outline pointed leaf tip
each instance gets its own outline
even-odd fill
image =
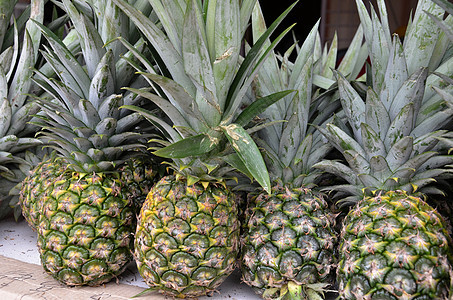
[[[166,158],[183,158],[191,156],[199,156],[205,154],[214,149],[218,141],[214,140],[205,134],[201,134],[194,136],[183,139],[163,148],[160,149],[154,152],[155,155]]]
[[[248,171],[253,177],[263,188],[266,192],[270,193],[271,187],[269,175],[263,158],[258,147],[244,128],[236,124],[232,124],[221,127],[229,141]]]

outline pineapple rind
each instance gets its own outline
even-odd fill
[[[39,163],[22,182],[19,197],[22,214],[29,225],[35,232],[37,230],[38,220],[43,208],[44,203],[49,194],[53,190],[49,187],[59,181],[59,177],[64,176],[67,166],[58,159],[53,151],[50,158]],[[154,184],[161,176],[161,171],[153,159],[137,158],[130,159],[121,166],[118,171],[125,186],[125,197],[133,201],[137,214],[142,206],[149,191]]]
[[[271,194],[260,193],[254,200],[253,204],[248,210],[246,228],[242,240],[243,249],[241,255],[241,265],[244,282],[253,287],[255,291],[266,299],[274,299],[292,283],[302,286],[326,281],[331,274],[331,270],[334,266],[334,253],[336,237],[333,229],[335,216],[329,212],[328,207],[323,195],[310,189],[285,187],[281,185],[275,185]]]
[[[368,299],[384,295],[389,299],[398,299],[420,297],[426,297],[430,299],[447,299],[450,283],[452,270],[449,249],[452,240],[446,230],[445,223],[439,213],[418,196],[409,196],[405,191],[391,191],[372,197],[366,197],[353,208],[346,217],[340,238],[340,259],[337,271],[341,299]]]
[[[199,182],[189,186],[185,178],[170,175],[163,178],[151,189],[139,215],[135,243],[135,256],[139,272],[151,288],[157,289],[162,293],[176,297],[196,297],[212,293],[235,268],[239,247],[239,224],[235,196],[221,183],[210,183],[205,186]]]
[[[31,192],[34,185],[47,188],[34,199],[30,199],[32,216],[39,216],[35,226],[38,233],[38,246],[44,269],[58,280],[68,285],[99,285],[119,275],[131,259],[132,240],[136,221],[133,197],[146,192],[146,186],[137,170],[141,162],[134,162],[132,166],[122,163],[146,152],[138,149],[144,149],[147,135],[142,135],[138,124],[143,118],[126,110],[119,111],[125,97],[129,104],[135,96],[128,96],[117,83],[140,87],[143,81],[133,82],[136,76],[119,55],[123,44],[117,41],[108,42],[115,36],[125,36],[134,30],[117,23],[119,27],[106,25],[109,18],[125,19],[119,10],[115,10],[111,2],[91,1],[75,6],[72,1],[62,0],[62,7],[68,14],[75,28],[81,48],[81,57],[70,50],[57,35],[44,25],[36,23],[48,43],[43,54],[50,68],[55,72],[55,79],[45,72],[36,71],[35,82],[46,91],[46,95],[36,100],[42,111],[31,124],[42,128],[40,138],[50,144],[49,148],[56,150],[59,161],[65,168],[57,170],[46,183],[40,170],[33,175]],[[92,15],[92,7],[103,9],[103,13]],[[136,61],[129,56],[129,62]],[[130,183],[137,178],[141,181]],[[124,177],[119,173],[124,171]]]
[[[157,159],[154,157],[149,158],[140,157],[127,160],[119,169],[121,179],[127,187],[127,192],[126,197],[129,197],[133,201],[138,215],[142,206],[145,201],[148,194],[153,185],[162,177],[163,172],[161,167],[159,167]]]
[[[121,189],[125,188],[118,175],[114,176],[111,174],[66,172],[55,180],[48,191],[48,196],[44,198],[41,214],[38,219],[38,247],[44,270],[58,280],[70,286],[85,285],[96,286],[109,281],[121,273],[132,258],[131,252],[133,241],[132,233],[135,227],[135,213],[132,201],[124,197]]]
[[[22,182],[19,197],[19,202],[24,218],[31,228],[35,231],[38,223],[39,216],[42,212],[43,202],[49,187],[55,180],[58,174],[64,173],[65,168],[55,157],[56,152],[53,152],[50,158],[39,163]]]

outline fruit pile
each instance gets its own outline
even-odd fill
[[[435,207],[449,207],[453,160],[453,17],[453,4],[443,0],[419,0],[403,38],[391,34],[385,0],[368,10],[362,0],[356,0],[361,24],[341,61],[336,36],[329,47],[321,43],[318,21],[302,43],[296,42],[281,55],[274,48],[292,29],[278,26],[296,4],[292,5],[267,28],[258,0],[59,0],[54,1],[34,0],[17,20],[12,16],[17,0],[1,1],[0,7],[0,217],[22,215],[38,235],[38,248],[44,270],[65,285],[100,285],[118,276],[133,258],[150,290],[185,299],[212,294],[237,266],[241,268],[243,280],[265,299],[322,299],[326,292],[336,292],[341,299],[449,299],[452,288],[453,261],[450,216],[439,214]]]

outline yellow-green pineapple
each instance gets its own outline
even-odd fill
[[[59,162],[56,155],[56,152],[52,152],[49,157],[45,156],[43,161],[37,163],[37,165],[32,169],[32,173],[25,178],[21,184],[20,195],[19,194],[20,201],[19,201],[22,213],[26,221],[33,230],[35,230],[40,216],[42,212],[43,202],[45,201],[46,193],[49,189],[49,185],[53,184],[57,175],[65,172],[66,165]]]
[[[36,227],[38,234],[38,248],[44,270],[58,280],[68,285],[99,285],[118,276],[132,258],[133,235],[136,223],[135,210],[127,183],[130,178],[122,176],[120,169],[124,162],[141,154],[140,149],[147,149],[142,140],[148,138],[140,133],[139,123],[143,119],[138,114],[119,109],[122,104],[134,104],[140,99],[134,94],[120,90],[123,85],[141,84],[142,80],[134,81],[134,71],[129,64],[134,58],[119,41],[105,44],[120,35],[126,35],[133,32],[125,15],[109,1],[97,1],[93,3],[84,3],[96,14],[84,15],[70,0],[63,0],[60,4],[64,8],[76,30],[82,51],[74,55],[56,35],[44,26],[37,23],[48,44],[43,54],[47,62],[56,74],[56,78],[52,78],[37,70],[35,81],[47,93],[38,101],[42,112],[32,124],[42,128],[40,138],[57,152],[57,158],[48,163],[55,165],[46,167],[46,163],[32,175],[45,189],[35,201],[32,214],[38,217]],[[143,40],[136,40],[137,46],[143,45]],[[44,179],[43,169],[50,171]]]
[[[186,178],[182,175],[170,175],[161,179],[151,190],[140,212],[136,234],[135,247],[135,254],[138,268],[146,283],[152,288],[169,295],[181,297],[195,297],[212,293],[236,267],[237,256],[239,249],[239,227],[237,207],[235,196],[221,181],[215,182],[211,181],[192,183],[188,183]]]
[[[452,119],[452,111],[437,91],[441,86],[451,93],[452,87],[445,84],[444,80],[431,72],[436,72],[451,76],[453,60],[448,50],[450,43],[426,12],[441,18],[445,11],[430,1],[420,0],[402,44],[398,36],[391,36],[384,1],[378,1],[380,20],[373,9],[369,15],[362,1],[357,0],[357,4],[370,56],[371,66],[367,75],[369,79],[365,99],[338,73],[338,82],[341,100],[348,127],[341,128],[330,123],[325,129],[319,128],[333,145],[343,153],[345,161],[323,161],[314,166],[343,178],[346,183],[331,187],[340,203],[353,206],[344,220],[340,238],[338,276],[340,299],[448,299],[451,281],[451,240],[446,230],[444,221],[437,211],[425,202],[423,194],[440,192],[430,183],[450,172],[444,167],[452,162],[452,157],[439,154],[440,148],[439,139],[445,137],[446,131],[441,129]]]
[[[172,122],[168,123],[141,108],[125,106],[141,113],[161,130],[166,139],[155,141],[162,145],[153,153],[171,159],[170,166],[174,174],[164,177],[151,189],[139,215],[135,244],[135,256],[139,271],[150,289],[176,297],[196,297],[213,293],[235,267],[239,248],[239,223],[236,197],[229,186],[233,167],[254,177],[269,192],[269,178],[261,155],[256,145],[243,127],[258,113],[289,92],[284,92],[260,99],[242,111],[242,107],[248,97],[250,85],[265,56],[259,50],[283,16],[264,34],[264,38],[255,44],[247,58],[240,57],[243,38],[255,1],[198,1],[194,0],[178,1],[172,0],[152,1],[152,5],[163,26],[164,32],[132,7],[119,0],[114,0],[142,31],[160,56],[162,63],[157,66],[167,77],[155,74],[152,66],[148,66],[144,75],[156,87],[156,95],[142,89],[133,91],[149,99],[163,110]],[[275,47],[275,43],[266,49]]]
[[[165,165],[161,159],[148,154],[149,155],[142,155],[128,160],[123,163],[119,169],[121,180],[127,187],[127,197],[133,199],[134,205],[138,214],[150,190],[159,179],[163,177],[166,172]]]

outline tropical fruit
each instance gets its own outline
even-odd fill
[[[121,180],[127,186],[126,197],[133,200],[137,216],[145,200],[151,189],[154,185],[165,173],[162,160],[150,155],[146,156],[141,156],[127,160],[119,169]]]
[[[409,196],[406,191],[396,190],[365,198],[354,207],[344,221],[345,225],[341,234],[342,242],[339,249],[341,257],[338,269],[338,278],[340,286],[340,295],[346,299],[356,299],[363,295],[378,295],[387,299],[398,299],[410,297],[424,297],[428,299],[448,299],[448,294],[450,287],[450,275],[451,269],[450,254],[451,240],[447,231],[445,222],[439,213],[425,202],[421,196]]]
[[[38,231],[38,248],[44,269],[56,279],[68,285],[99,285],[119,275],[132,258],[133,237],[136,222],[134,200],[130,197],[136,195],[127,186],[132,179],[121,175],[119,167],[128,168],[125,162],[146,153],[146,138],[148,133],[142,131],[140,124],[142,117],[130,111],[119,111],[122,104],[134,104],[139,100],[135,94],[120,89],[124,85],[140,85],[142,80],[134,74],[134,69],[128,64],[136,61],[118,41],[111,41],[114,37],[129,34],[132,29],[122,23],[111,23],[112,17],[123,21],[127,19],[115,5],[110,2],[83,3],[91,9],[80,9],[72,1],[64,0],[59,4],[68,15],[78,35],[81,51],[76,57],[50,29],[41,24],[37,24],[48,43],[43,55],[57,77],[51,77],[40,71],[36,71],[35,82],[47,93],[35,101],[40,105],[41,112],[33,124],[42,128],[39,137],[57,152],[56,158],[42,164],[33,172],[29,179],[33,188],[38,189],[41,196],[30,200],[37,205],[30,206],[30,222]],[[135,40],[137,47],[143,44],[143,40]],[[98,13],[86,16],[86,11]]]
[[[256,77],[254,90],[258,97],[284,90],[294,90],[298,93],[288,95],[264,111],[260,116],[261,122],[269,122],[273,126],[267,126],[257,133],[256,140],[262,150],[273,184],[271,193],[252,193],[244,227],[241,258],[243,281],[252,287],[266,299],[318,299],[330,284],[335,266],[335,256],[336,238],[334,230],[335,216],[330,209],[327,198],[317,187],[325,174],[312,168],[314,164],[330,153],[334,146],[327,143],[314,125],[322,126],[329,121],[340,106],[338,91],[335,86],[332,69],[337,68],[348,75],[352,80],[356,78],[365,58],[361,54],[363,35],[361,27],[357,32],[341,64],[336,66],[337,47],[336,36],[329,48],[322,47],[318,32],[319,22],[313,28],[301,46],[293,45],[281,56],[277,54],[270,55]],[[257,4],[252,19],[253,39],[257,41],[265,29],[265,21]],[[288,58],[296,51],[294,63]]]
[[[46,193],[51,185],[59,175],[55,174],[63,174],[66,166],[59,163],[56,156],[56,152],[52,152],[51,156],[46,159],[45,156],[43,161],[37,164],[37,165],[33,170],[33,174],[28,175],[22,182],[20,193],[20,203],[22,214],[29,225],[35,231],[38,224],[39,217],[42,212],[43,203],[45,200]]]
[[[167,158],[174,174],[163,178],[153,187],[144,204],[138,220],[135,247],[135,255],[139,271],[151,289],[176,297],[196,297],[213,293],[225,278],[233,271],[239,250],[239,227],[236,197],[228,187],[234,176],[232,172],[235,168],[254,177],[259,184],[269,191],[269,179],[263,159],[258,148],[244,128],[257,114],[289,92],[270,95],[245,108],[251,83],[267,53],[259,50],[281,20],[283,16],[264,34],[264,38],[253,46],[248,56],[241,57],[242,42],[255,1],[182,1],[152,1],[152,5],[163,26],[163,31],[131,6],[122,1],[115,1],[141,30],[160,58],[159,70],[166,71],[167,77],[155,74],[155,66],[147,65],[141,73],[156,87],[153,94],[147,89],[130,89],[139,95],[148,98],[166,114],[169,120],[157,117],[149,111],[139,107],[124,106],[140,113],[161,130],[165,139],[155,140],[159,144],[154,154]],[[265,49],[274,49],[276,42]],[[280,40],[287,30],[275,40]]]
[[[186,178],[169,175],[160,180],[152,189],[140,212],[136,236],[135,253],[139,270],[149,287],[158,287],[160,291],[170,295],[187,297],[208,294],[215,290],[235,268],[239,246],[239,223],[237,217],[237,203],[234,195],[220,183],[216,185],[212,183],[206,186],[199,182],[188,186]]]
[[[120,180],[109,174],[98,172],[89,173],[81,172],[66,172],[58,177],[51,186],[52,190],[45,199],[37,225],[38,237],[38,247],[42,264],[45,271],[61,282],[70,286],[83,285],[96,286],[109,281],[123,272],[128,262],[132,259],[131,252],[133,240],[132,235],[135,229],[135,210],[130,200],[124,197],[123,192],[124,186]]]
[[[254,199],[248,213],[249,215],[242,241],[241,263],[243,280],[266,299],[274,299],[287,294],[288,299],[298,299],[306,297],[311,293],[318,292],[322,293],[327,286],[334,266],[335,233],[332,228],[334,223],[334,215],[330,212],[326,201],[321,195],[308,188],[291,188],[287,186],[273,186],[272,194],[268,195],[263,193]],[[323,284],[315,288],[316,284]]]
[[[433,71],[449,76],[453,61],[448,51],[449,45],[448,39],[426,12],[438,17],[444,16],[444,10],[430,1],[420,1],[402,43],[397,36],[391,36],[384,1],[378,1],[380,20],[373,8],[369,15],[362,1],[357,1],[360,18],[369,52],[371,65],[367,73],[368,83],[365,100],[342,75],[338,73],[338,83],[341,101],[348,127],[331,124],[319,129],[344,156],[345,162],[325,160],[314,166],[343,178],[346,183],[330,187],[329,190],[335,191],[340,203],[353,206],[345,219],[340,237],[340,259],[337,271],[341,299],[447,299],[449,291],[451,268],[450,260],[451,242],[442,217],[424,201],[423,194],[438,193],[440,189],[430,184],[448,174],[447,165],[452,163],[452,157],[443,154],[439,140],[446,137],[447,131],[442,128],[452,120],[452,109],[445,105],[441,90],[451,92],[452,87],[447,85],[440,75],[429,74]]]

